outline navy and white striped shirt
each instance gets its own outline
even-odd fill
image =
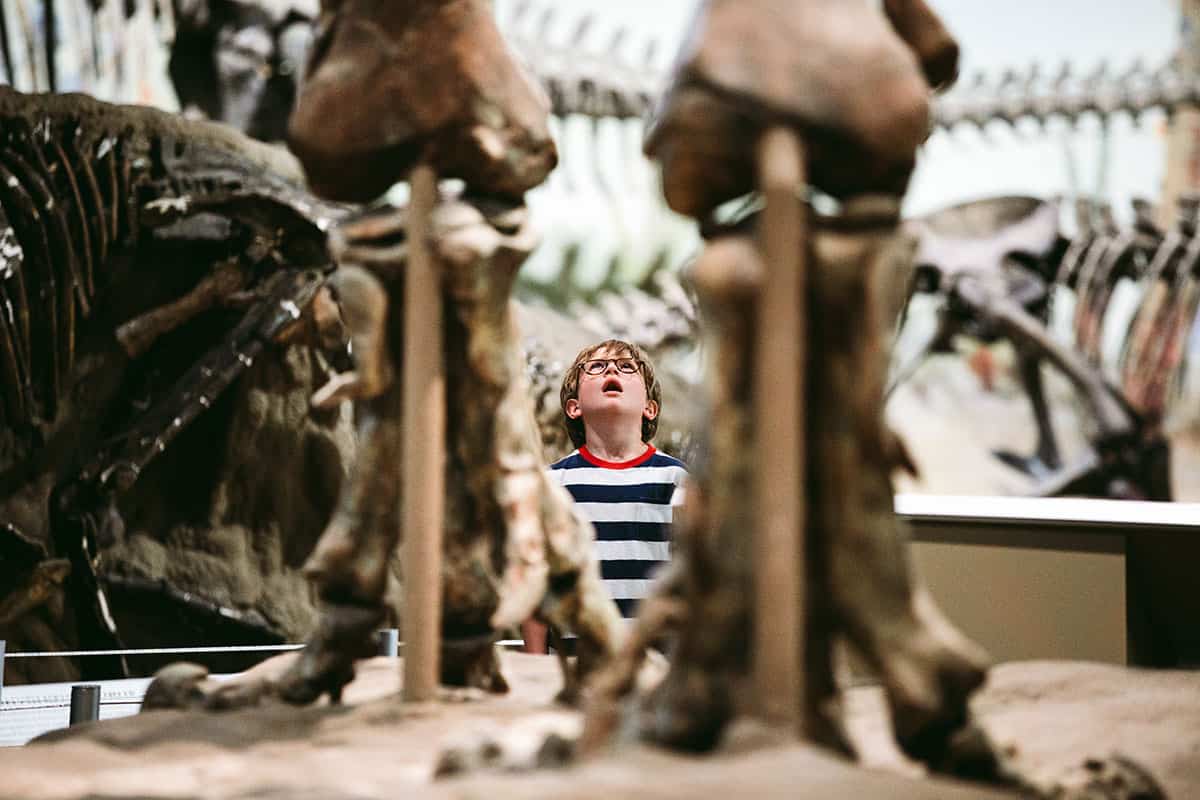
[[[592,521],[596,530],[596,551],[604,583],[625,618],[635,616],[637,602],[649,593],[650,579],[656,568],[670,559],[670,532],[674,506],[681,505],[687,470],[682,462],[649,446],[643,455],[629,461],[617,463],[600,460],[583,446],[550,466],[550,477],[570,491],[584,517]]]

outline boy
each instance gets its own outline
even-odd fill
[[[682,486],[688,474],[683,463],[651,446],[661,408],[661,390],[649,360],[637,345],[614,339],[581,350],[564,377],[560,397],[568,434],[578,449],[550,466],[550,477],[570,491],[583,515],[592,521],[596,530],[595,546],[604,582],[624,618],[634,617],[638,601],[648,594],[651,575],[668,560],[673,507],[682,503]],[[528,652],[544,652],[544,627],[529,622],[523,628]]]

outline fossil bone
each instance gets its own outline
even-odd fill
[[[803,427],[809,478],[794,490],[804,498],[805,552],[795,554],[803,569],[803,687],[777,686],[779,692],[796,691],[809,737],[832,744],[842,741],[828,708],[836,699],[831,644],[845,637],[881,676],[900,747],[934,767],[993,779],[998,765],[992,751],[968,724],[967,699],[984,678],[988,658],[944,618],[910,571],[906,532],[893,513],[890,474],[904,452],[882,422],[885,364],[878,288],[880,275],[913,257],[907,241],[896,237],[899,203],[919,144],[928,132],[928,84],[910,44],[923,40],[911,5],[904,13],[904,40],[868,2],[709,1],[702,5],[646,149],[663,162],[665,194],[673,209],[704,219],[717,205],[754,187],[755,142],[768,125],[791,124],[805,139],[812,185],[846,200],[840,215],[816,221],[805,245],[809,288],[793,302],[806,303],[811,357],[805,363]],[[636,726],[647,739],[699,751],[714,746],[732,715],[761,707],[760,688],[749,680],[760,653],[747,631],[770,620],[770,609],[754,604],[755,537],[745,534],[760,525],[750,506],[763,453],[752,455],[746,447],[763,423],[752,415],[752,371],[762,368],[753,332],[759,297],[769,291],[759,243],[736,231],[717,233],[695,266],[695,283],[712,321],[710,463],[699,470],[680,538],[682,555],[669,589],[687,608],[666,614],[690,620],[678,632],[670,671],[641,704]],[[601,743],[612,726],[613,694],[629,688],[630,659],[616,661],[588,740]],[[932,14],[922,6],[922,30],[945,36]],[[763,235],[776,235],[777,216]]]
[[[320,19],[313,56],[288,127],[289,144],[304,163],[310,184],[320,194],[345,200],[370,200],[401,179],[418,160],[426,159],[442,177],[462,177],[475,191],[517,197],[542,181],[557,162],[546,121],[549,101],[511,54],[495,26],[490,3],[480,0],[422,0],[401,4],[348,0],[327,4]]]
[[[579,632],[582,669],[617,645],[619,630],[614,608],[604,593],[590,549],[590,528],[575,516],[568,501],[543,476],[540,445],[529,405],[509,297],[516,269],[531,245],[523,208],[475,208],[460,200],[448,200],[434,210],[432,238],[450,313],[447,347],[449,417],[457,421],[448,443],[443,629],[447,640],[443,678],[455,683],[478,676],[488,688],[498,688],[494,666],[471,665],[471,659],[491,660],[488,631],[517,624],[536,610],[554,624]],[[358,466],[348,494],[378,511],[335,517],[308,566],[327,603],[376,603],[384,588],[387,560],[401,531],[385,509],[394,508],[397,462],[393,457],[374,470]],[[378,309],[380,286],[387,287],[389,342],[365,349],[364,373],[380,375],[389,371],[381,359],[399,351],[395,337],[399,307],[394,264],[378,285],[363,276],[343,281],[343,288],[356,284],[364,300],[351,299],[350,305]],[[374,440],[396,446],[396,419],[385,402],[395,383],[376,399],[384,409],[373,424],[381,426]],[[348,321],[354,341],[382,341],[370,326],[379,324],[376,312]],[[340,258],[351,263],[371,242],[356,238],[354,225],[346,226]],[[371,480],[386,504],[378,507],[374,494],[353,489],[362,480]],[[455,640],[482,638],[485,646],[455,652]],[[503,542],[503,556],[488,555],[499,544],[487,542],[497,537]],[[382,228],[368,220],[361,229],[377,234]],[[578,688],[568,681],[568,695]]]

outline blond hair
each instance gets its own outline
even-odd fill
[[[617,339],[610,339],[581,350],[565,374],[560,392],[560,403],[563,413],[566,430],[574,446],[578,448],[586,444],[586,432],[582,418],[572,419],[566,412],[567,401],[578,398],[579,383],[584,363],[592,358],[597,352],[606,349],[615,357],[628,357],[634,359],[637,363],[645,385],[647,398],[655,403],[661,411],[662,403],[661,387],[656,378],[653,366],[642,349],[635,344]],[[643,415],[641,437],[643,442],[649,443],[657,432],[658,418],[650,419]]]

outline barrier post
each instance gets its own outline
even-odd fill
[[[399,629],[395,628],[388,628],[377,631],[378,655],[393,658],[398,657],[399,633]]]
[[[99,714],[101,686],[94,684],[72,686],[71,692],[69,725],[73,726],[81,723],[99,720]]]

